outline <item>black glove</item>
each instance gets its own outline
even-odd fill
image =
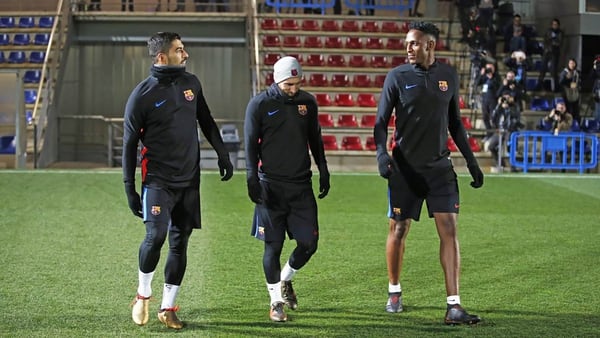
[[[319,193],[318,198],[321,199],[327,196],[330,189],[330,175],[326,167],[322,170],[320,170],[319,185]]]
[[[382,177],[386,179],[390,177],[393,172],[398,171],[397,165],[395,161],[391,158],[387,152],[384,152],[377,156],[378,166],[379,172]]]
[[[130,208],[134,215],[143,218],[142,206],[141,201],[140,195],[136,192],[135,187],[135,183],[131,182],[125,182],[125,191],[127,196],[129,208]]]
[[[484,177],[483,173],[478,165],[479,164],[473,163],[475,164],[469,164],[468,167],[471,177],[472,175],[473,181],[469,184],[474,188],[479,188],[483,185],[484,181]]]
[[[262,192],[262,188],[260,183],[258,177],[254,176],[247,178],[248,195],[252,201],[253,202],[257,204],[262,204],[264,200],[263,201]]]
[[[233,175],[233,166],[229,158],[229,157],[228,153],[227,155],[219,156],[218,159],[218,165],[220,172],[221,177],[221,181],[226,181],[230,179]]]

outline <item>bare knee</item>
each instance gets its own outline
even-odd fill
[[[410,227],[410,220],[405,220],[399,221],[394,219],[390,219],[389,226],[390,224],[389,230],[389,234],[393,237],[399,240],[406,238],[406,236]]]

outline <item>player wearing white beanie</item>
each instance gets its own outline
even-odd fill
[[[275,83],[279,83],[293,77],[302,77],[302,69],[297,59],[291,56],[286,56],[278,60],[274,65],[274,79]]]

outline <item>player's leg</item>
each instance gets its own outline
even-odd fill
[[[281,266],[280,259],[284,241],[282,240],[276,240],[272,241],[265,241],[263,259],[263,268],[267,284],[267,288],[270,296],[270,309],[269,316],[272,321],[280,322],[288,320],[283,308],[284,300],[282,296],[280,275],[281,273]]]

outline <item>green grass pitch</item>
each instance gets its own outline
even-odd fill
[[[600,176],[571,174],[487,175],[483,189],[471,189],[468,176],[460,175],[461,203],[459,227],[462,261],[461,300],[466,309],[483,317],[483,324],[471,327],[449,327],[444,325],[445,291],[438,255],[439,243],[433,222],[424,212],[420,222],[414,223],[409,234],[402,283],[406,312],[389,315],[383,310],[388,292],[384,250],[387,231],[386,182],[375,173],[357,174],[332,173],[332,187],[328,197],[319,201],[321,236],[318,252],[294,280],[300,306],[296,312],[288,311],[289,323],[271,323],[268,318],[268,298],[262,270],[262,243],[249,236],[252,206],[246,194],[245,173],[238,170],[230,182],[221,182],[215,172],[203,171],[201,188],[203,229],[194,232],[190,240],[187,272],[178,298],[179,316],[187,326],[177,333],[161,326],[153,312],[159,308],[162,290],[164,254],[154,279],[151,321],[142,328],[132,323],[129,306],[137,287],[137,249],[144,235],[144,226],[127,208],[120,170],[82,171],[0,171],[0,282],[0,337],[133,337],[174,335],[181,337],[600,337]],[[284,257],[290,253],[294,242],[287,242]]]

